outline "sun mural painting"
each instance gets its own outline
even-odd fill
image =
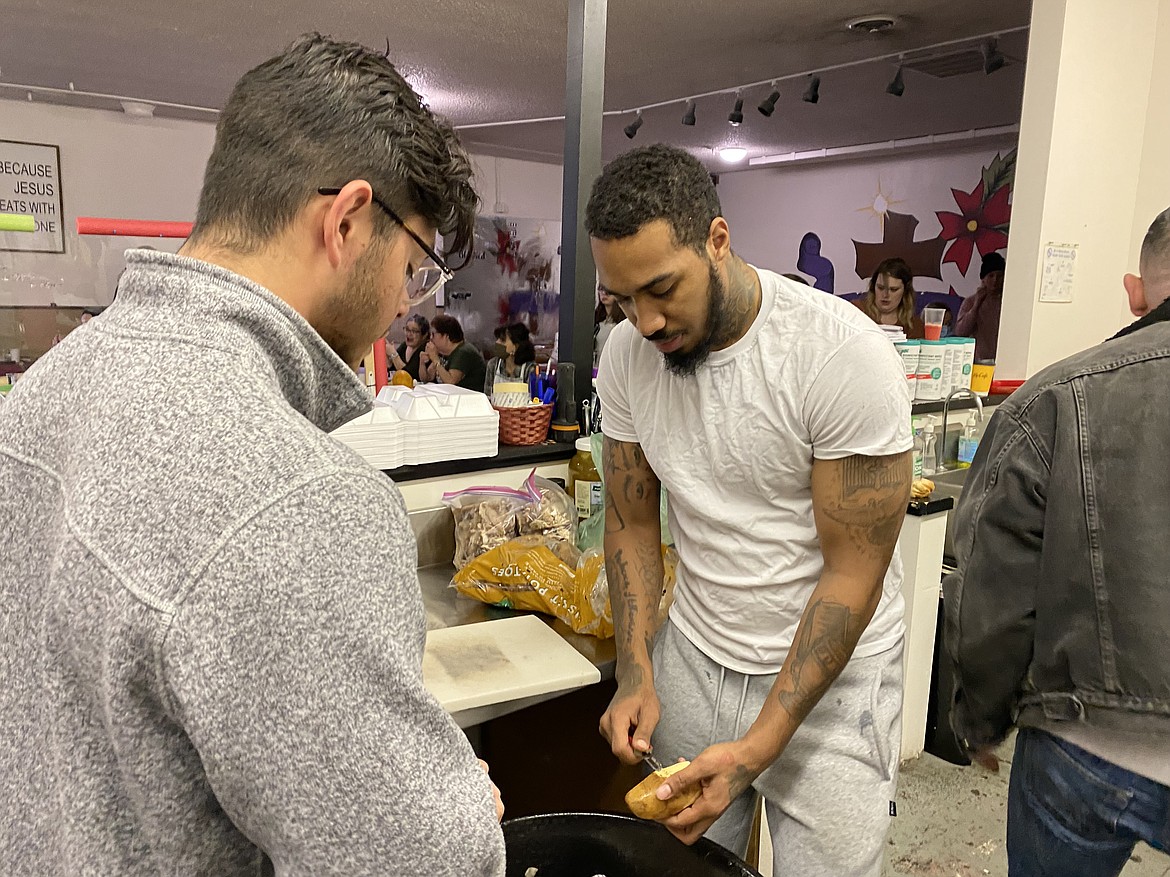
[[[874,214],[882,224],[882,238],[880,242],[853,241],[856,255],[855,270],[860,279],[868,280],[879,263],[887,258],[900,257],[908,263],[915,277],[942,279],[942,264],[953,263],[963,276],[969,271],[975,251],[981,257],[1004,248],[1007,243],[1011,208],[1009,202],[1016,161],[1015,149],[1004,155],[997,154],[990,164],[983,168],[980,182],[970,191],[951,189],[958,211],[935,211],[942,230],[934,238],[915,240],[915,232],[920,222],[916,216],[896,212],[890,208],[899,202],[886,192],[881,182],[872,203],[858,210]]]

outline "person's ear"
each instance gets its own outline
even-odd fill
[[[730,232],[726,221],[723,217],[719,216],[711,221],[707,245],[708,252],[711,259],[717,264],[723,261],[730,253]]]
[[[1127,295],[1129,306],[1132,314],[1137,317],[1144,317],[1150,309],[1146,300],[1144,282],[1141,276],[1130,273],[1126,273],[1123,278],[1123,282]]]
[[[365,180],[355,180],[346,184],[328,207],[321,218],[321,227],[325,252],[332,267],[336,269],[342,265],[354,263],[373,235],[373,194],[371,185]]]

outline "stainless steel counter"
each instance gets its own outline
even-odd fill
[[[616,650],[613,638],[601,640],[595,637],[576,634],[563,622],[539,613],[522,613],[512,610],[497,608],[463,596],[448,585],[455,570],[451,564],[419,568],[418,575],[426,612],[428,631],[482,622],[524,614],[534,614],[547,624],[584,657],[597,667],[603,680],[612,679],[615,672]]]

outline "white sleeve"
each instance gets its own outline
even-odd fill
[[[617,441],[637,443],[639,439],[636,432],[629,400],[630,346],[629,330],[617,331],[623,327],[619,325],[611,334],[603,349],[598,369],[597,390],[602,412],[602,432],[608,437]]]
[[[804,417],[811,438],[814,458],[828,460],[855,455],[878,456],[904,452],[912,448],[911,413],[911,396],[900,358],[890,341],[874,333],[862,332],[846,340],[829,359],[814,380],[804,400]]]

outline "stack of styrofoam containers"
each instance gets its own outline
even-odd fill
[[[413,388],[392,385],[384,388],[377,399],[384,402],[398,415],[404,435],[403,446],[403,465],[415,465],[453,459],[465,459],[497,456],[498,450],[499,416],[484,393],[447,384],[418,384]]]
[[[356,451],[371,465],[380,469],[395,469],[405,464],[405,446],[406,432],[397,412],[385,402],[376,401],[373,410],[350,421],[333,431],[332,435]]]

